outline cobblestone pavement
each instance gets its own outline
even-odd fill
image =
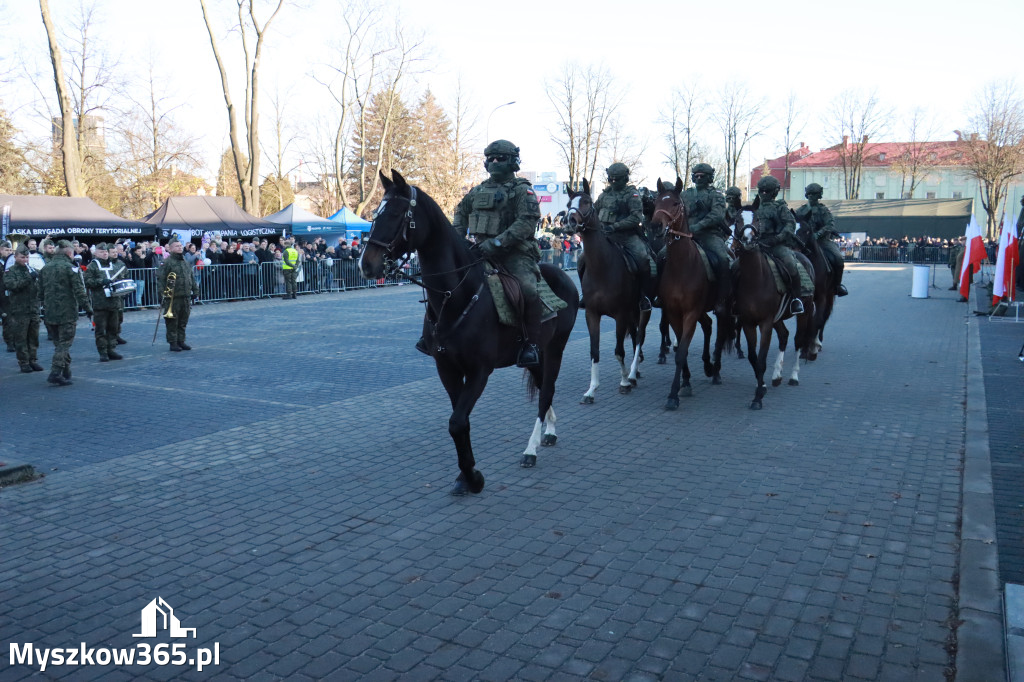
[[[801,370],[799,387],[770,388],[761,412],[748,410],[755,382],[748,361],[726,357],[721,387],[699,375],[678,413],[662,410],[673,368],[647,362],[638,391],[618,395],[615,361],[604,361],[596,405],[577,404],[589,383],[588,341],[582,315],[568,348],[555,400],[559,442],[541,451],[535,470],[517,467],[535,418],[517,369],[497,372],[471,418],[478,463],[488,480],[482,495],[456,499],[446,494],[458,471],[447,427],[449,405],[429,360],[413,350],[421,316],[417,288],[405,287],[195,308],[189,327],[190,353],[169,353],[163,341],[150,347],[155,312],[128,313],[123,361],[99,364],[83,322],[73,349],[75,386],[51,389],[39,375],[21,375],[10,358],[0,372],[3,430],[0,457],[31,462],[47,477],[0,491],[0,678],[331,680],[944,680],[954,615],[964,425],[966,325],[953,291],[911,300],[909,266],[853,266],[846,272],[851,295],[839,301],[821,357]],[[140,638],[140,610],[159,595],[195,635],[186,648],[219,646],[219,663],[201,672],[173,666],[10,666],[9,646],[119,648],[173,640]],[[605,357],[611,359],[611,332],[604,332]]]

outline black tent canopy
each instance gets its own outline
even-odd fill
[[[865,233],[871,237],[882,237],[897,238],[905,236],[912,238],[924,236],[939,238],[955,238],[964,234],[973,210],[973,199],[893,199],[889,200],[823,200],[822,204],[826,205],[833,214],[836,230],[842,233]],[[793,198],[786,201],[790,208],[796,209],[807,201]]]
[[[0,233],[4,238],[13,233],[20,233],[36,238],[136,237],[142,238],[155,236],[155,227],[146,223],[122,218],[107,211],[88,198],[59,197],[42,195],[0,195]]]
[[[224,237],[281,236],[286,226],[257,218],[243,211],[231,197],[219,196],[190,196],[186,197],[169,197],[160,208],[143,219],[158,230],[162,236],[169,235],[172,231],[187,232],[194,237],[217,233]]]

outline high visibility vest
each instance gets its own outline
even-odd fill
[[[282,265],[283,269],[288,270],[295,269],[297,266],[299,258],[299,251],[293,247],[288,247],[284,253],[284,257],[282,260]],[[290,262],[296,263],[294,266],[287,264]]]

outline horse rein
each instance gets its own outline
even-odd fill
[[[676,240],[683,238],[688,238],[692,239],[693,235],[692,232],[685,232],[675,229],[674,226],[677,222],[681,224],[683,220],[684,213],[680,205],[680,210],[673,216],[669,215],[668,211],[664,209],[657,209],[652,216],[652,222],[655,222],[655,220],[660,213],[665,215],[669,220],[666,224],[665,234],[674,236]]]

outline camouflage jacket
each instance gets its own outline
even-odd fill
[[[4,285],[9,293],[8,314],[18,316],[26,316],[39,317],[40,297],[39,274],[25,265],[16,264],[4,273]]]
[[[760,241],[769,247],[773,247],[779,244],[792,248],[798,245],[797,239],[795,235],[795,220],[786,202],[781,200],[762,202],[756,212],[756,222],[760,231]]]
[[[613,189],[604,190],[593,206],[598,212],[598,217],[602,224],[614,232],[624,232],[628,234],[638,234],[643,221],[643,206],[637,189],[633,185],[627,185],[621,192]]]
[[[167,278],[169,273],[174,272],[176,276],[173,293],[174,298],[190,299],[197,290],[192,269],[181,254],[173,254],[159,266],[157,275],[158,289],[162,300],[167,286]]]
[[[725,234],[728,228],[726,222],[726,204],[724,195],[716,189],[712,187],[702,190],[694,186],[681,193],[681,199],[686,209],[689,227],[694,234],[709,230],[713,230],[721,234]]]
[[[77,322],[79,310],[84,307],[89,313],[93,311],[87,296],[80,269],[71,262],[62,252],[53,256],[44,268],[40,271],[41,299],[45,309],[45,322],[51,325]]]
[[[114,281],[128,279],[126,264],[116,259],[107,260],[105,264],[99,259],[95,258],[89,264],[84,274],[84,282],[90,294],[94,310],[119,310],[123,308],[123,298],[114,296],[107,296],[104,288]]]
[[[795,216],[797,221],[808,224],[811,228],[816,239],[830,238],[835,234],[834,219],[829,209],[821,203],[812,207],[809,203],[801,206],[795,212]]]
[[[528,180],[521,178],[514,178],[508,182],[499,183],[489,179],[469,191],[456,208],[453,223],[458,232],[477,237],[478,242],[496,237],[501,243],[501,250],[506,253],[513,251],[527,254],[539,261],[540,252],[535,239],[536,226],[540,218],[539,202]]]

